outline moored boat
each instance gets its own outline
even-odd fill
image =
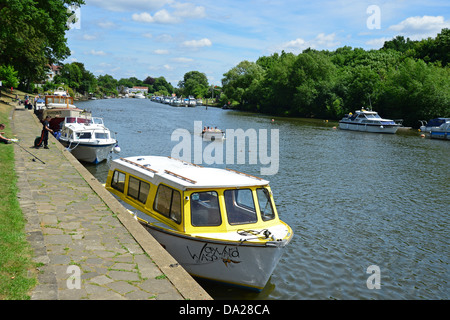
[[[441,124],[439,127],[432,127],[430,130],[430,138],[435,139],[437,139],[450,140],[450,120],[445,121],[447,122]]]
[[[112,160],[106,183],[106,188],[129,206],[138,210],[137,218],[156,240],[193,276],[217,281],[258,291],[263,289],[280,259],[285,247],[293,237],[292,229],[279,219],[268,181],[235,171],[215,168],[205,168],[169,157],[149,156],[139,156]]]
[[[433,128],[437,128],[441,126],[443,124],[449,121],[450,121],[450,118],[447,118],[442,117],[438,118],[434,118],[427,122],[428,121],[421,120],[422,125],[420,127],[420,131],[428,133],[430,133]]]
[[[111,136],[110,130],[104,126],[102,118],[65,117],[59,138],[60,143],[64,146],[80,161],[97,164],[107,159],[108,155],[117,147],[117,140]]]
[[[388,133],[393,134],[397,131],[400,126],[394,120],[386,119],[380,117],[377,112],[373,111],[369,111],[363,109],[355,111],[355,114],[348,114],[343,117],[339,122],[339,128],[345,130],[360,131],[364,132],[383,133]]]
[[[51,116],[50,125],[51,129],[56,132],[61,130],[63,121],[67,117],[77,117],[90,118],[91,114],[89,111],[80,109],[74,105],[74,98],[67,95],[63,95],[60,91],[57,95],[45,95],[45,107],[39,110],[35,110],[36,114],[40,120],[44,119],[48,116]]]

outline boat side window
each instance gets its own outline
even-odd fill
[[[80,139],[91,139],[91,132],[77,132],[76,135],[77,138]]]
[[[154,210],[178,223],[181,223],[181,196],[180,192],[164,185],[160,184],[157,191],[154,203]]]
[[[257,222],[256,210],[254,204],[252,191],[249,189],[233,189],[231,190],[224,190],[224,196],[225,204],[227,212],[228,222],[233,225],[236,224],[244,224],[253,223]]]
[[[191,222],[193,226],[218,226],[222,223],[220,211],[219,206],[219,202],[218,195],[216,191],[209,191],[205,192],[198,192],[192,193],[190,197],[191,211]]]
[[[275,214],[272,205],[270,194],[268,190],[264,188],[260,188],[256,190],[256,191],[259,207],[260,207],[261,217],[263,221],[273,220],[275,218]]]
[[[104,132],[95,132],[95,138],[98,139],[108,139],[108,133]]]
[[[128,196],[129,196],[145,204],[146,201],[149,193],[150,188],[149,184],[143,181],[130,176],[129,178],[128,189]]]
[[[111,183],[111,187],[121,192],[124,192],[125,179],[126,175],[125,174],[121,172],[116,170],[117,171],[114,171]]]

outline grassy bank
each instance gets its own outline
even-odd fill
[[[0,146],[0,185],[2,186],[0,194],[0,299],[5,300],[20,300],[29,299],[29,292],[36,284],[36,276],[29,270],[34,270],[35,266],[31,259],[32,257],[32,252],[26,239],[26,235],[24,230],[25,220],[17,198],[17,177],[15,171],[14,148],[13,144],[6,145],[2,143]],[[4,131],[6,137],[12,137],[12,133],[11,129],[9,116],[13,107],[4,102],[11,102],[12,96],[3,91],[0,100],[0,123],[4,123],[6,127]]]

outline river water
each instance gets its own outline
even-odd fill
[[[170,156],[173,149],[181,140],[171,141],[171,135],[177,129],[185,129],[194,134],[194,121],[201,121],[203,126],[216,126],[223,129],[255,129],[260,142],[264,132],[258,129],[267,129],[268,147],[272,145],[271,133],[279,131],[279,165],[277,174],[262,177],[270,181],[280,218],[291,226],[295,234],[265,289],[259,294],[206,282],[199,282],[215,299],[444,299],[450,299],[449,269],[450,142],[423,138],[416,132],[398,132],[394,135],[352,132],[335,129],[338,123],[321,120],[273,118],[268,116],[202,106],[191,108],[178,108],[141,99],[109,99],[76,103],[78,107],[90,109],[94,116],[103,118],[107,127],[116,132],[121,150],[120,155],[112,154],[111,158],[145,155]],[[244,164],[231,163],[216,165],[259,176],[261,167],[269,167],[259,162],[252,165],[247,157]],[[105,182],[109,166],[109,160],[96,166],[85,165],[99,181]],[[236,152],[257,152],[249,146],[236,146]]]

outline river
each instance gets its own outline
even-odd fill
[[[423,138],[418,133],[398,131],[395,135],[352,132],[336,129],[337,123],[320,120],[281,118],[272,118],[268,116],[202,106],[193,108],[173,107],[143,99],[109,99],[75,103],[78,107],[90,109],[94,116],[103,118],[107,127],[116,133],[121,149],[120,155],[112,154],[111,158],[145,155],[170,156],[178,141],[171,141],[171,135],[177,129],[185,129],[194,134],[195,121],[201,121],[203,126],[216,126],[223,129],[255,129],[261,142],[263,129],[267,129],[268,147],[272,142],[270,134],[279,130],[279,160],[276,174],[262,177],[270,181],[280,218],[291,226],[295,234],[264,290],[260,294],[200,281],[201,285],[216,299],[403,299],[450,299],[449,269],[450,142]],[[244,164],[218,164],[261,177],[260,169],[269,165],[253,164],[247,159]],[[109,165],[109,160],[96,166],[85,165],[99,181],[105,182]]]

